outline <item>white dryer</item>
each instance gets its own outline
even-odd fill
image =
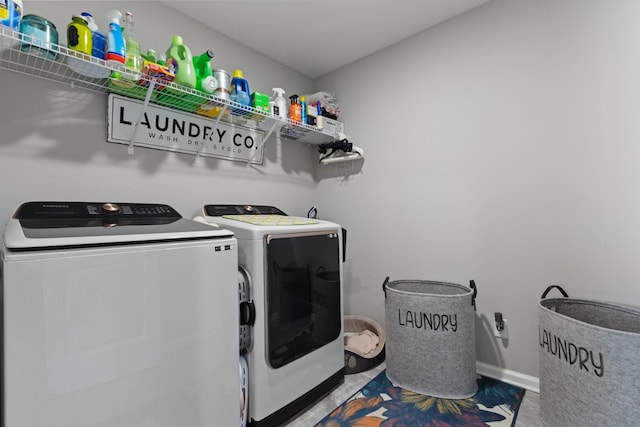
[[[171,206],[155,204],[60,202],[31,202],[21,205],[6,226],[1,248],[2,266],[0,271],[3,325],[3,427],[10,427],[165,427],[186,426],[193,427],[236,426],[240,424],[238,335],[237,242],[230,231],[184,219]]]
[[[249,289],[255,315],[248,358],[249,396],[249,426],[278,427],[316,402],[344,381],[344,365],[342,283],[343,234],[340,225],[328,221],[290,216],[272,206],[206,205],[203,209],[204,221],[233,231],[238,243],[238,256],[241,269],[246,269],[245,280],[250,280]]]

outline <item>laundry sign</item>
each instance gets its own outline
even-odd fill
[[[258,164],[263,163],[263,132],[246,127],[221,121],[216,124],[215,120],[194,114],[178,111],[150,103],[145,108],[142,101],[111,94],[108,99],[108,115],[107,138],[108,142],[145,147],[163,150]]]

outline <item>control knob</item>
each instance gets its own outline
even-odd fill
[[[120,207],[118,204],[112,203],[104,203],[101,208],[101,209],[103,213],[112,214],[116,214],[120,212]]]

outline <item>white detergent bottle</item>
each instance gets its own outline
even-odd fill
[[[286,119],[287,117],[287,102],[284,97],[285,91],[280,88],[273,88],[273,98],[274,96],[272,111],[273,114],[281,118]]]

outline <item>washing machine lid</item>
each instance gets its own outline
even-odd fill
[[[208,204],[203,206],[203,211],[206,216],[217,217],[231,215],[269,215],[288,216],[283,211],[274,206],[260,205],[232,205],[212,204]]]
[[[332,222],[310,218],[289,216],[276,207],[259,205],[213,205],[209,204],[203,206],[203,214],[201,218],[204,222],[217,225],[234,232],[235,237],[239,239],[261,239],[270,234],[301,233],[326,232],[338,232],[340,226]]]
[[[48,248],[113,245],[140,242],[149,242],[227,238],[233,236],[233,232],[225,229],[195,222],[184,218],[170,206],[163,204],[132,203],[76,202],[28,202],[21,205],[7,224],[4,233],[4,247],[13,250],[34,250]]]

